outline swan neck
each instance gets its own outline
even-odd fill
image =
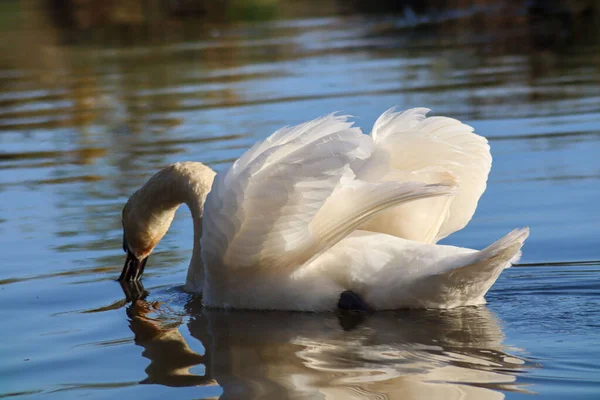
[[[189,264],[185,287],[188,292],[201,293],[204,286],[205,274],[201,251],[200,242],[202,235],[202,218],[206,197],[211,188],[216,173],[201,163],[186,162],[188,163],[178,163],[173,181],[177,185],[173,189],[178,205],[184,203],[189,207],[193,222],[193,244],[192,257]]]
[[[188,269],[185,287],[186,291],[194,293],[202,293],[204,286],[205,276],[205,272],[202,258],[200,242],[202,235],[202,218],[204,202],[206,195],[204,195],[201,202],[196,200],[192,201],[186,203],[190,210],[193,221],[193,228],[194,232],[193,237],[193,244],[192,257]]]

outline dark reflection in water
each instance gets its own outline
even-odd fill
[[[515,383],[517,375],[532,367],[503,346],[504,335],[496,318],[486,307],[438,311],[411,311],[365,315],[353,315],[209,310],[203,307],[199,298],[187,301],[184,312],[188,317],[187,328],[193,338],[201,342],[205,350],[202,355],[192,350],[180,332],[184,324],[182,315],[157,302],[138,300],[128,307],[131,329],[135,336],[135,343],[144,348],[142,355],[150,360],[143,383],[157,383],[169,386],[221,386],[224,398],[322,398],[334,399],[362,398],[419,399],[427,398],[462,399],[492,399],[505,397],[499,390],[527,392],[524,385]]]
[[[207,374],[201,377],[190,372],[190,368],[205,362],[207,358],[200,355],[191,350],[178,332],[178,328],[182,321],[182,317],[169,315],[167,310],[161,310],[160,304],[147,302],[143,300],[137,300],[126,310],[130,320],[130,327],[135,336],[135,343],[145,349],[142,355],[150,360],[150,364],[145,370],[148,377],[139,383],[146,384],[160,384],[168,386],[195,386],[216,385],[215,381]],[[151,313],[159,314],[152,318],[147,315]]]

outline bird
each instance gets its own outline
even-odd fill
[[[459,120],[441,116],[428,117],[429,108],[413,108],[402,111],[392,108],[383,113],[375,122],[370,134],[364,134],[347,115],[334,113],[293,126],[283,127],[250,148],[227,169],[216,174],[210,167],[198,162],[177,162],[160,170],[129,198],[122,212],[123,248],[127,255],[119,281],[134,282],[141,279],[148,257],[167,231],[179,206],[185,203],[190,210],[194,228],[194,244],[184,290],[202,296],[203,305],[210,308],[320,312],[331,311],[369,312],[407,308],[451,308],[486,304],[485,295],[504,269],[517,262],[530,228],[516,229],[480,251],[436,243],[469,223],[486,188],[492,161],[488,140]]]

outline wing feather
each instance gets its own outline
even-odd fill
[[[484,137],[475,134],[472,128],[455,119],[444,117],[426,117],[427,108],[417,108],[398,113],[393,109],[386,111],[375,123],[372,133],[375,146],[371,156],[368,160],[356,164],[355,170],[358,178],[368,181],[419,181],[432,184],[454,177],[459,187],[454,197],[432,198],[401,205],[385,211],[377,216],[361,229],[390,234],[400,237],[430,243],[434,243],[467,225],[474,213],[479,199],[485,190],[492,159],[487,141]]]
[[[451,194],[454,185],[453,181],[428,185],[422,182],[362,182],[355,179],[351,164],[364,161],[371,155],[373,140],[347,121],[347,117],[334,114],[293,127],[286,127],[254,146],[225,172],[217,175],[206,201],[203,221],[204,233],[202,240],[203,258],[208,268],[227,268],[300,266],[337,242],[385,208],[412,200]]]
[[[358,158],[367,158],[371,151],[372,139],[347,122],[347,117],[332,114],[294,127],[282,128],[265,140],[256,144],[246,153],[224,174],[218,174],[205,205],[204,225],[208,233],[201,241],[206,258],[213,258],[214,263],[241,267],[265,264],[265,259],[272,259],[292,249],[307,247],[312,240],[307,226],[336,187],[351,162]]]

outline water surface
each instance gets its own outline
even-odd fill
[[[368,3],[254,1],[211,10],[164,11],[139,8],[92,11],[83,6],[75,13],[49,9],[41,3],[7,1],[2,3],[0,42],[0,289],[0,397],[91,398],[378,398],[474,398],[597,398],[600,393],[600,211],[600,55],[598,14],[592,10],[540,11],[481,2],[474,8],[371,7]],[[358,318],[328,314],[231,312],[203,310],[200,302],[181,291],[193,244],[189,211],[180,209],[171,229],[149,261],[143,283],[148,294],[144,301],[129,303],[116,279],[122,266],[120,212],[125,201],[154,171],[174,161],[196,160],[222,171],[255,142],[283,125],[298,123],[338,109],[353,115],[366,132],[382,111],[395,105],[402,108],[420,106],[465,121],[490,140],[494,161],[488,188],[470,225],[443,242],[481,249],[517,226],[532,227],[520,265],[505,271],[487,296],[488,306],[444,311],[399,311]]]

